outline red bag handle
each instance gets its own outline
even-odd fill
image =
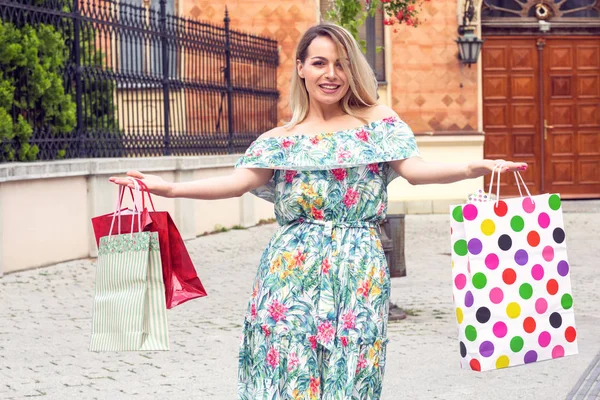
[[[148,197],[149,200],[153,211],[156,211],[153,202],[150,191],[149,190],[146,184],[142,181],[138,179],[135,179],[140,186],[142,194],[142,206],[145,210],[145,197],[144,193],[147,193]],[[130,187],[130,191],[133,199],[133,192]]]

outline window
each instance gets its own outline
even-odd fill
[[[542,4],[549,8],[552,18],[582,18],[597,19],[600,15],[600,5],[597,0],[555,0],[552,2],[542,3],[538,0],[484,0],[482,8],[482,20],[487,20],[497,18],[520,18],[535,17],[536,7]]]
[[[377,11],[373,17],[368,16],[364,24],[359,27],[359,38],[365,41],[367,45],[366,54],[367,60],[373,69],[378,82],[382,83],[385,82],[385,60],[384,35],[383,12]],[[320,5],[321,21],[325,20],[328,10],[331,8],[333,0],[321,0]],[[364,0],[361,1],[364,7]],[[380,50],[376,51],[378,47]]]
[[[139,74],[155,76],[162,76],[162,38],[159,33],[161,28],[160,23],[160,0],[151,0],[149,3],[143,0],[126,0],[120,3],[120,42],[120,72],[131,74]],[[173,77],[177,76],[177,50],[172,40],[168,42],[169,65],[169,75]],[[170,17],[174,16],[174,0],[167,0],[166,4],[167,22],[167,30],[172,31],[174,25]]]

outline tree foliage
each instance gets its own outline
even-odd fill
[[[52,135],[63,135],[72,131],[76,124],[76,106],[70,95],[65,93],[62,73],[67,53],[63,38],[51,25],[40,25],[35,28],[29,25],[18,28],[10,23],[0,23],[0,98],[0,161],[28,161],[35,160],[39,151],[37,146],[31,146],[29,142],[33,133],[32,125],[47,127]]]
[[[410,26],[418,26],[420,22],[418,18],[418,10],[421,5],[430,0],[330,0],[331,4],[331,8],[327,14],[327,18],[333,22],[346,28],[362,46],[364,51],[366,46],[365,42],[359,38],[359,26],[363,24],[368,16],[374,16],[376,12],[382,12],[385,14],[384,19],[384,24],[388,25],[403,24]]]
[[[76,141],[70,140],[77,125],[75,74],[76,61],[73,53],[74,37],[74,19],[66,17],[52,24],[28,23],[39,18],[31,10],[12,20],[0,21],[0,110],[0,161],[31,161],[36,159],[40,149],[30,143],[33,133],[56,143],[61,143],[50,157],[64,158],[69,150],[75,152]],[[102,74],[88,73],[81,76],[81,125],[79,134],[97,133],[120,135],[114,102],[115,82]],[[107,71],[105,54],[95,46],[95,31],[91,25],[82,23],[79,30],[80,66],[82,71]],[[33,0],[36,6],[69,13],[73,9],[72,0],[49,2],[45,0]],[[35,11],[42,14],[47,11]]]

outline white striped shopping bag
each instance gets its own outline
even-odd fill
[[[102,237],[100,241],[96,274],[90,351],[125,351],[148,350],[169,350],[169,340],[165,301],[165,287],[163,279],[158,232],[138,232]],[[120,219],[120,212],[116,213]]]

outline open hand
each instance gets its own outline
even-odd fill
[[[127,171],[127,176],[142,181],[147,187],[150,193],[164,197],[171,197],[172,189],[172,184],[155,175],[145,174],[135,170]],[[118,177],[110,177],[109,181],[119,185],[134,188],[134,184],[130,178]]]
[[[527,163],[521,162],[517,162],[507,161],[500,159],[498,160],[483,160],[474,162],[469,165],[470,173],[473,177],[477,177],[489,174],[499,165],[503,164],[500,170],[496,169],[501,173],[506,172],[522,172],[526,170],[528,166]]]

